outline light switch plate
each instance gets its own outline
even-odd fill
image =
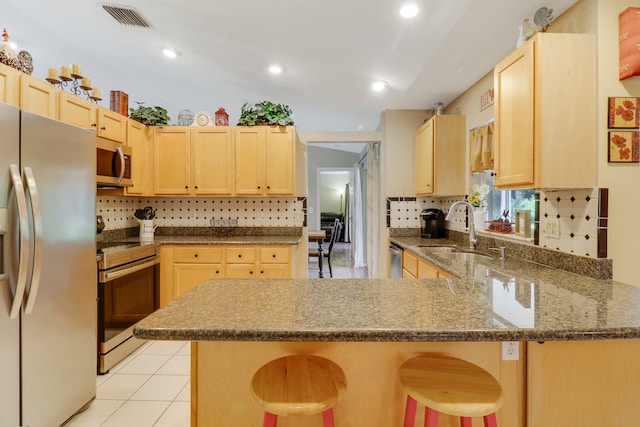
[[[558,239],[560,238],[560,220],[556,218],[544,219],[544,232],[547,238],[551,238]]]

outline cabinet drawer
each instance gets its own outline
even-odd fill
[[[256,261],[256,249],[253,247],[230,247],[226,249],[226,262],[229,264],[254,264]]]
[[[222,260],[222,248],[217,247],[195,246],[187,246],[183,247],[178,247],[174,248],[174,262],[183,263],[220,263]]]
[[[260,264],[288,264],[290,261],[290,247],[280,247],[274,246],[272,247],[265,247],[259,248],[260,258]]]
[[[410,273],[413,277],[417,277],[418,273],[418,261],[416,256],[412,254],[407,251],[403,251],[403,259],[402,263],[403,269]]]

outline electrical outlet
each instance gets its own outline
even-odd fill
[[[544,219],[544,232],[547,238],[551,238],[558,239],[560,238],[560,220],[557,218]]]
[[[510,342],[502,342],[502,360],[519,360],[519,343],[516,341],[512,341]]]

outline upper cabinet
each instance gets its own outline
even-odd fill
[[[133,185],[124,189],[126,195],[139,196],[148,196],[153,195],[153,134],[152,129],[141,123],[132,119],[128,119],[127,140],[127,146],[131,147],[133,152],[131,172]]]
[[[466,121],[464,115],[436,115],[431,118],[416,131],[415,142],[415,189],[416,195],[437,196],[464,195],[466,191],[465,155],[466,149]]]
[[[154,193],[160,195],[232,195],[233,188],[232,159],[232,130],[228,127],[182,127],[168,126],[155,128],[153,165],[154,173]]]
[[[4,64],[0,64],[0,102],[19,107],[19,81],[21,72]]]
[[[518,188],[590,188],[596,185],[596,84],[595,41],[593,35],[582,34],[539,33],[500,62],[494,69],[495,111],[494,141],[495,185],[499,189]]]
[[[245,127],[240,126],[235,128],[234,154],[235,176],[235,195],[255,196],[272,195],[293,195],[295,178],[295,130],[294,126],[280,127],[263,126]]]
[[[193,195],[212,195],[227,196],[233,194],[232,149],[233,134],[231,128],[222,126],[194,127],[191,132],[191,173],[194,186]]]
[[[59,99],[58,120],[84,128],[91,128],[95,129],[97,126],[97,114],[98,106],[93,103],[68,92],[61,91],[59,95]]]
[[[58,94],[61,90],[48,83],[26,74],[20,72],[20,87],[19,96],[20,100],[19,105],[20,109],[54,119],[58,119]]]
[[[97,135],[101,137],[122,143],[126,143],[127,137],[128,118],[127,117],[106,108],[99,107],[97,111]]]

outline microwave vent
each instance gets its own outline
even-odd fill
[[[135,8],[115,5],[104,4],[103,9],[109,13],[116,21],[123,25],[147,28],[150,28],[150,26],[147,22],[139,13]]]

